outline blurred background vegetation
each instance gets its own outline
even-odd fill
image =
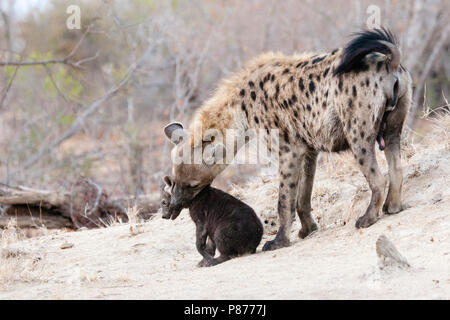
[[[239,69],[251,57],[268,50],[290,54],[303,51],[326,51],[345,44],[351,34],[366,26],[368,5],[377,5],[380,9],[381,24],[390,27],[399,37],[406,67],[412,72],[415,88],[414,115],[420,115],[423,106],[439,107],[444,105],[450,90],[449,0],[427,0],[407,1],[385,0],[376,1],[282,0],[126,0],[56,0],[30,1],[0,0],[0,62],[28,62],[53,61],[45,64],[0,66],[0,183],[51,188],[65,187],[80,176],[96,179],[110,194],[118,196],[151,193],[157,190],[159,178],[170,169],[169,145],[162,136],[162,127],[170,120],[188,122],[190,115],[211,93],[220,79]],[[66,27],[67,7],[75,4],[81,8],[81,30],[70,30]],[[238,168],[227,172],[228,181],[236,181],[241,175]],[[413,126],[415,121],[409,120],[408,125]]]

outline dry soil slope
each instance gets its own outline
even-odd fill
[[[450,151],[446,142],[437,143],[416,145],[404,161],[404,202],[407,208],[397,215],[382,217],[380,221],[368,229],[356,230],[353,225],[357,216],[362,213],[369,200],[370,193],[362,176],[348,169],[346,174],[331,173],[324,167],[319,168],[313,201],[314,213],[320,221],[321,230],[304,240],[297,239],[298,225],[293,228],[292,246],[272,252],[263,252],[233,260],[211,268],[197,268],[196,264],[200,259],[194,244],[194,226],[185,212],[175,221],[167,221],[157,217],[142,225],[121,225],[103,229],[51,235],[10,244],[5,250],[17,254],[7,258],[3,257],[2,263],[12,260],[11,266],[20,275],[0,281],[0,298],[56,299],[61,298],[104,299],[285,299],[412,298],[450,299],[450,293]],[[265,212],[262,219],[274,219],[267,207],[273,208],[277,182],[256,180],[244,189],[235,190],[260,212]],[[381,233],[385,234],[411,263],[410,270],[379,271],[374,244]],[[276,226],[270,226],[270,221],[266,228],[265,241]],[[71,248],[61,249],[62,244],[74,244]]]

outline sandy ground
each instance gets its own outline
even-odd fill
[[[292,246],[272,252],[261,252],[260,248],[256,254],[235,259],[211,268],[196,268],[200,257],[195,248],[194,225],[185,211],[176,221],[165,221],[158,216],[146,223],[118,225],[104,229],[54,234],[16,242],[3,246],[0,262],[0,299],[7,299],[419,299],[450,299],[450,151],[446,139],[431,145],[425,140],[420,144],[408,146],[404,151],[404,202],[406,209],[396,215],[384,216],[374,225],[361,231],[354,228],[355,220],[364,210],[369,200],[370,192],[362,175],[353,168],[352,157],[343,155],[327,160],[318,170],[313,196],[314,213],[321,229],[303,241],[296,236],[299,228],[297,221],[292,233]],[[273,209],[276,203],[276,179],[259,178],[232,191],[253,206],[265,223],[265,235],[260,247],[276,231],[276,216]],[[375,242],[381,234],[385,234],[412,265],[408,270],[394,269],[380,270],[375,250]],[[386,173],[384,156],[379,153],[379,159]]]

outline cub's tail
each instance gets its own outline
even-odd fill
[[[348,43],[343,52],[342,58],[340,63],[334,72],[334,75],[338,75],[354,71],[359,71],[364,70],[365,63],[362,61],[367,54],[375,52],[381,53],[389,56],[388,60],[386,60],[386,64],[389,71],[390,72],[396,71],[400,65],[401,53],[399,49],[398,43],[396,38],[391,31],[385,28],[380,29],[366,30],[355,34],[355,38]]]

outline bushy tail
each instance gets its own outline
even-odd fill
[[[396,71],[400,63],[401,54],[399,48],[396,38],[391,31],[385,28],[380,29],[366,30],[355,34],[355,38],[349,42],[347,46],[344,49],[341,61],[337,68],[336,68],[333,75],[338,75],[354,71],[362,70],[364,66],[363,60],[366,55],[370,53],[377,52],[390,56],[386,63],[389,71],[391,72]]]

